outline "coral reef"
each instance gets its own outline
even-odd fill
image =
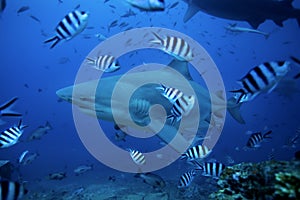
[[[276,161],[272,160],[259,163],[243,163],[228,167],[224,170],[218,182],[219,191],[215,192],[210,195],[210,199],[282,199],[300,199],[300,161]]]
[[[300,199],[300,174],[298,170],[298,173],[292,172],[294,173],[282,173],[282,172],[275,174],[276,179],[275,186],[275,193],[277,196],[286,197],[297,199]]]

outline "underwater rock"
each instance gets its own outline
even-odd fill
[[[213,193],[208,197],[211,199],[258,199],[300,199],[300,161],[276,161],[272,160],[259,163],[243,163],[228,167],[224,170],[218,182],[219,191]]]
[[[276,189],[275,193],[277,196],[293,198],[294,199],[299,199],[300,197],[300,175],[299,170],[298,172],[294,172],[290,173],[286,172],[287,173],[282,173],[282,172],[275,174],[276,179],[275,188]]]

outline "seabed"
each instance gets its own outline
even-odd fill
[[[211,183],[211,180],[201,179],[202,184],[197,181],[193,182],[187,189],[177,189],[177,181],[166,181],[166,187],[162,189],[158,189],[144,183],[141,179],[132,177],[130,180],[125,179],[121,180],[117,178],[115,182],[109,181],[98,183],[89,183],[81,179],[79,181],[71,183],[66,183],[67,179],[62,181],[48,180],[43,180],[37,184],[31,185],[29,192],[24,198],[24,200],[30,200],[34,199],[43,200],[173,200],[196,199],[207,199],[210,194],[216,190],[216,182]]]

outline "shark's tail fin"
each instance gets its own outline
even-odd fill
[[[242,116],[241,117],[240,108],[242,104],[243,103],[236,103],[236,99],[234,97],[230,97],[232,98],[228,99],[227,104],[227,109],[228,111],[234,119],[238,122],[242,124],[245,124],[245,122]]]

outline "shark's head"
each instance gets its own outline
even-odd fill
[[[56,92],[57,96],[62,99],[77,106],[81,111],[89,115],[90,115],[94,116],[96,113],[96,116],[102,119],[108,120],[112,120],[110,105],[111,105],[111,101],[110,96],[105,96],[99,95],[99,93],[94,92],[94,95],[92,88],[96,88],[97,89],[98,80],[94,80],[86,83],[79,84],[61,89]],[[89,88],[91,89],[86,89]]]
[[[72,87],[65,87],[67,88],[58,89],[60,90],[56,91],[56,95],[61,99],[70,103],[72,103],[72,89],[73,91]]]

